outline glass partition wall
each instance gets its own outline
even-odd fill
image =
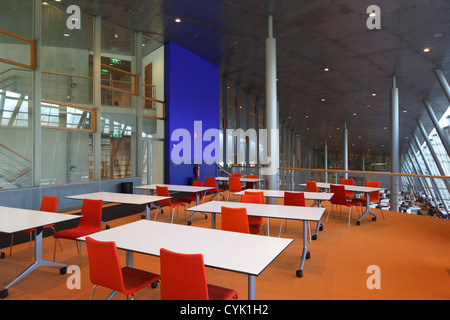
[[[26,1],[1,0],[0,8],[0,189],[22,188],[145,176],[147,181],[147,164],[151,162],[152,172],[149,180],[160,180],[159,174],[163,171],[163,156],[165,107],[163,100],[163,54],[154,53],[162,44],[131,31],[99,18],[80,13],[80,28],[70,29],[66,24],[71,15],[67,13],[67,4],[34,0]],[[148,153],[147,139],[157,139],[151,143],[155,152]],[[153,72],[147,70],[149,64],[153,66]],[[94,74],[95,70],[100,70],[100,74]]]

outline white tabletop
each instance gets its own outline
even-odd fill
[[[89,236],[100,241],[114,241],[119,249],[156,256],[160,256],[160,249],[164,248],[171,251],[188,254],[201,253],[204,257],[204,262],[206,266],[257,276],[284,250],[292,243],[292,239],[266,237],[255,235],[187,226],[144,220],[135,222],[96,233]],[[84,240],[84,237],[78,239]]]
[[[253,189],[248,189],[241,191],[233,194],[236,195],[243,195],[246,191],[249,192],[263,192],[265,197],[281,198],[285,198],[284,197],[285,192],[296,193],[303,193],[305,198],[305,199],[314,200],[329,201],[334,194],[333,193],[317,192],[309,192],[289,191],[275,190]]]
[[[120,203],[141,205],[168,199],[172,197],[167,197],[155,196],[140,194],[115,193],[111,192],[93,192],[95,193],[90,193],[70,196],[66,196],[65,198],[83,200],[83,199],[102,200],[106,202],[115,202]]]
[[[156,190],[156,186],[163,186],[168,187],[169,192],[170,191],[179,192],[196,192],[194,193],[210,190],[215,188],[211,187],[199,186],[179,185],[161,184],[153,184],[151,185],[146,185],[134,187],[136,189],[152,190]]]
[[[257,216],[271,218],[288,219],[306,221],[319,221],[325,209],[323,208],[312,207],[290,206],[266,204],[243,203],[237,202],[215,201],[210,201],[200,205],[185,209],[188,211],[212,213],[221,213],[221,207],[240,208],[245,207],[249,216]]]
[[[341,184],[332,184],[335,185],[343,185],[347,191],[362,192],[373,192],[385,190],[385,188],[366,187],[364,186],[347,185]],[[331,184],[332,183],[328,183],[318,182],[316,184],[318,188],[320,188],[329,189]],[[306,184],[299,184],[302,186],[306,186]]]
[[[21,209],[0,206],[0,232],[11,233],[32,229],[69,220],[79,219],[82,216],[65,214],[53,213],[35,210]]]
[[[241,176],[240,181],[243,182],[260,182],[265,180],[266,179],[256,178],[242,178]],[[229,181],[229,178],[231,177],[216,177],[216,181]]]

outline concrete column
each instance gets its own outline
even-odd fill
[[[266,127],[268,135],[268,154],[271,158],[270,168],[264,171],[268,189],[277,190],[279,186],[279,177],[278,173],[280,148],[279,147],[279,112],[277,98],[277,73],[276,40],[273,36],[273,17],[269,15],[268,22],[268,37],[266,40]]]
[[[396,78],[397,77],[393,76],[393,80],[391,92],[391,147],[390,157],[391,167],[391,173],[400,173],[399,148],[399,96],[398,89],[396,85]],[[390,187],[391,191],[390,206],[391,211],[399,211],[399,176],[391,176],[391,183]]]

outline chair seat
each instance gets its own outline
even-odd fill
[[[35,229],[30,229],[28,230],[20,231],[20,233],[30,235],[34,230]],[[49,225],[42,227],[45,229],[54,227],[54,224]]]
[[[179,199],[177,200],[171,200],[171,207],[185,206],[183,205],[187,204]]]
[[[94,227],[75,227],[77,228],[62,230],[55,233],[54,238],[60,238],[76,240],[77,238],[91,234],[99,231],[99,229]]]
[[[262,235],[262,233],[260,231],[261,226],[263,222],[263,218],[261,217],[248,216],[249,226],[249,230],[251,234],[253,234]]]
[[[134,293],[150,285],[155,282],[160,280],[160,276],[156,274],[138,269],[127,267],[122,268],[122,272],[124,283],[125,291],[123,292],[126,296]]]
[[[209,284],[207,285],[208,289],[208,292],[209,300],[225,300],[238,299],[238,292],[234,290],[214,285]]]

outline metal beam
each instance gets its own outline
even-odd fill
[[[439,122],[430,104],[427,100],[424,100],[423,102],[431,120],[439,136],[444,147],[447,152],[447,155],[450,156],[450,142],[439,123]]]
[[[434,72],[445,94],[450,104],[450,87],[446,79],[441,70],[437,69],[433,71]]]

